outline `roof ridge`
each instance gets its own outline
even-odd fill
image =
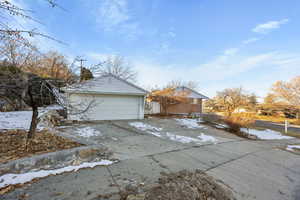
[[[204,97],[205,98],[209,99],[210,98],[204,95],[199,92],[198,92],[195,90],[185,86],[179,86],[176,88],[184,88],[188,89],[193,92],[199,95]]]
[[[142,88],[119,77],[111,73],[108,73],[101,76],[97,77],[96,77],[92,79],[85,81],[81,83],[77,86],[78,92],[81,88],[81,90],[85,90],[88,91],[88,89],[83,88],[85,87],[89,87],[89,84],[95,84],[95,82],[100,81],[101,81],[101,79],[107,78],[111,77],[119,81],[120,81],[129,86],[138,90],[138,93],[143,93],[147,94],[149,92]],[[70,87],[71,88],[66,88],[66,91],[75,91],[74,88]],[[122,93],[121,91],[120,93]]]

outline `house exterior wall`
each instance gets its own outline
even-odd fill
[[[147,102],[148,106],[148,109],[145,109],[145,114],[158,114],[161,112],[160,103],[158,102],[151,101],[153,102]]]
[[[68,94],[69,102],[70,100],[71,105],[79,110],[82,110],[86,108],[88,104],[92,103],[90,108],[87,112],[80,114],[72,115],[71,111],[68,114],[68,119],[73,120],[115,120],[138,119],[144,119],[144,96],[122,95],[107,95],[85,94],[80,94],[74,93],[72,94]]]
[[[171,105],[170,104],[167,108],[167,113],[176,114],[180,114],[197,113],[202,113],[202,99],[198,99],[198,103],[197,104],[187,103],[182,103]]]

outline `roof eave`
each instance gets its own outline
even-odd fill
[[[128,93],[112,92],[107,92],[91,91],[86,91],[70,90],[63,90],[67,93],[72,94],[89,94],[104,95],[122,95],[137,96],[146,96],[146,93]]]
[[[208,99],[210,98],[192,89],[185,86],[182,86],[182,88],[185,88],[191,91],[200,96],[202,96],[198,99]]]

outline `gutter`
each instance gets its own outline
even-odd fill
[[[68,90],[64,90],[66,93],[71,94],[88,94],[103,95],[122,95],[126,96],[130,95],[135,96],[146,96],[146,93],[142,94],[144,93],[126,93],[110,92],[103,92],[87,91],[76,91]]]

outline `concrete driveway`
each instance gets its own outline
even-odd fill
[[[121,188],[131,183],[145,185],[154,183],[162,172],[174,172],[185,169],[200,169],[215,177],[220,183],[232,190],[237,199],[270,199],[274,200],[293,199],[300,199],[300,155],[283,150],[287,144],[300,144],[300,139],[286,140],[257,141],[241,138],[221,130],[203,125],[194,129],[188,128],[171,119],[161,119],[153,118],[140,121],[153,127],[159,128],[159,131],[138,129],[128,124],[135,121],[115,121],[61,128],[59,134],[72,138],[88,145],[101,144],[107,147],[114,152],[114,157],[121,161],[110,166],[97,167],[93,169],[85,169],[75,172],[45,178],[3,196],[2,199],[17,199],[25,193],[27,198],[36,200],[45,199],[119,199],[118,193]],[[96,131],[92,135],[80,136],[80,129],[89,127]],[[198,141],[202,135],[215,137],[216,141]],[[193,138],[188,142],[179,142],[183,138]]]

